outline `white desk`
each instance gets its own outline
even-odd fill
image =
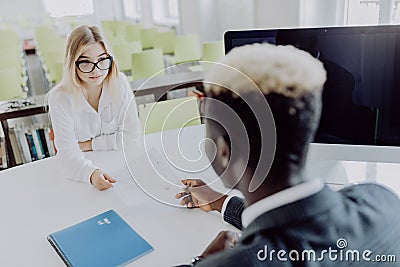
[[[121,152],[98,152],[86,154],[98,165],[102,167],[117,178],[118,182],[114,188],[101,192],[86,184],[66,179],[57,175],[57,162],[56,158],[45,159],[0,172],[0,266],[64,266],[62,261],[45,238],[48,234],[66,227],[110,209],[114,209],[139,233],[154,246],[155,251],[133,262],[127,266],[170,266],[189,262],[192,257],[199,254],[221,229],[234,229],[224,222],[219,214],[212,212],[206,213],[198,209],[179,208],[166,205],[156,201],[141,191],[131,178],[124,162],[124,158]],[[192,143],[204,136],[204,126],[186,127],[180,138],[180,142],[190,149]],[[159,134],[154,134],[147,137],[146,142],[160,150]],[[175,131],[171,131],[164,138],[174,139]],[[208,169],[205,174],[212,176],[212,170]],[[176,192],[171,189],[171,200]]]
[[[0,266],[65,266],[46,239],[48,234],[110,209],[114,209],[135,229],[154,246],[155,251],[133,262],[128,266],[170,266],[189,262],[192,256],[199,254],[221,229],[234,229],[224,222],[218,213],[205,213],[198,209],[191,210],[169,206],[161,203],[148,196],[134,183],[125,164],[123,154],[119,152],[98,152],[86,154],[93,161],[118,179],[114,188],[101,192],[86,184],[69,180],[57,175],[57,162],[55,158],[49,158],[0,172]],[[204,135],[204,126],[186,127],[177,140],[177,131],[168,131],[163,136],[164,148],[173,159],[176,155],[174,140],[180,142],[179,149],[189,160],[184,168],[190,169],[191,160],[199,158],[198,166],[203,167],[204,157],[197,148],[200,140]],[[377,181],[385,184],[400,193],[400,184],[398,177],[400,165],[392,164],[377,164]],[[366,163],[345,163],[345,169],[351,182],[362,182],[370,176],[365,173]],[[161,152],[160,134],[146,135],[146,143]],[[209,182],[215,179],[215,173],[209,168],[202,172],[188,174],[183,177],[204,177]],[[173,202],[176,189],[172,186],[161,192],[161,196]],[[132,171],[140,176],[148,171],[148,180],[155,178],[150,170],[144,167],[138,172]],[[222,186],[216,182],[213,187],[221,190]]]

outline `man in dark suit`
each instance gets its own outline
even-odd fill
[[[207,97],[205,101],[207,138],[214,142],[214,147],[206,144],[206,151],[216,172],[227,187],[238,189],[244,196],[243,200],[236,197],[230,198],[212,190],[200,180],[183,180],[186,187],[184,192],[177,194],[176,198],[182,198],[182,204],[192,208],[199,207],[207,211],[212,210],[224,211],[224,219],[244,231],[239,239],[230,232],[221,232],[199,257],[194,258],[193,266],[347,266],[398,266],[395,260],[400,260],[400,200],[396,195],[381,186],[373,184],[354,185],[337,192],[332,191],[319,180],[311,179],[302,175],[309,143],[313,140],[320,116],[322,87],[326,76],[322,64],[307,53],[290,46],[275,46],[267,44],[254,44],[233,49],[218,67],[211,70],[206,77],[205,91]],[[274,121],[276,136],[275,155],[270,166],[262,155],[272,149],[269,143],[275,141],[274,135],[266,136],[263,128],[273,131],[272,125],[260,125],[260,119],[257,115],[258,105],[262,105],[264,98],[270,106],[264,110],[266,117],[271,110]],[[232,122],[235,118],[241,121],[248,139],[238,138],[239,127]]]

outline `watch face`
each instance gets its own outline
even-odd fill
[[[193,258],[192,261],[192,265],[196,265],[195,264],[203,259],[201,256],[197,256]]]

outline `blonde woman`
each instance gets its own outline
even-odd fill
[[[68,178],[89,183],[101,191],[110,188],[116,180],[97,167],[93,165],[91,161],[85,158],[83,152],[87,151],[114,150],[122,149],[122,129],[124,133],[124,141],[135,141],[141,136],[141,125],[137,114],[136,103],[128,81],[124,74],[118,72],[118,68],[107,45],[103,36],[97,27],[83,25],[74,29],[68,37],[67,41],[62,81],[50,91],[48,99],[49,112],[55,136],[55,143],[57,154]]]

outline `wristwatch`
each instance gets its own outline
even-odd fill
[[[202,256],[197,256],[193,258],[191,264],[191,266],[196,266],[196,264],[204,259]]]

